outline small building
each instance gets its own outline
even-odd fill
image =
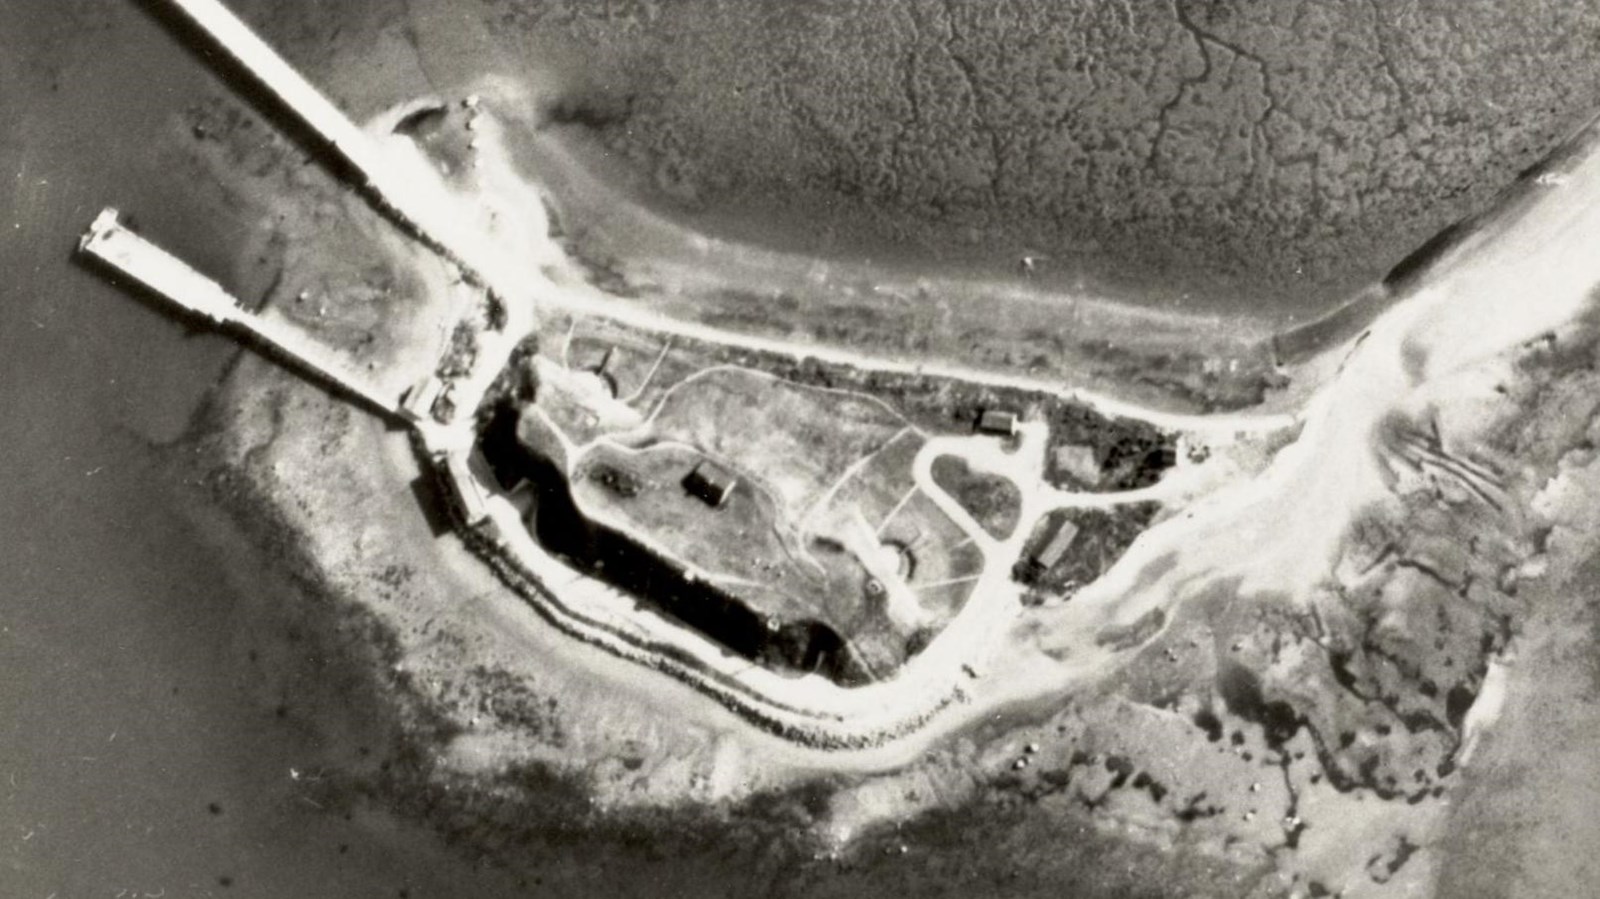
[[[403,416],[415,423],[431,418],[433,406],[441,395],[444,385],[436,376],[429,375],[414,383],[404,394],[400,410]]]
[[[1164,471],[1176,465],[1178,457],[1176,448],[1170,445],[1163,444],[1147,452],[1143,461],[1144,467],[1158,471]]]
[[[1073,522],[1063,520],[1048,540],[1032,555],[1031,562],[1040,573],[1049,571],[1064,558],[1079,532],[1079,528]]]
[[[1016,413],[1010,411],[990,409],[982,412],[979,417],[977,424],[977,430],[981,433],[1008,437],[1016,434],[1018,421]]]
[[[490,515],[480,486],[473,476],[465,455],[453,453],[445,457],[445,474],[458,510],[468,527],[476,527],[486,521]]]
[[[738,479],[736,475],[714,462],[702,460],[685,477],[682,483],[687,491],[713,508],[722,507],[737,485]]]

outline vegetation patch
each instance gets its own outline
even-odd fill
[[[932,467],[932,479],[973,516],[988,534],[997,539],[1006,539],[1015,531],[1021,511],[1021,492],[1009,478],[972,470],[965,460],[953,455],[943,455],[934,460]]]
[[[1176,436],[1143,422],[1120,419],[1110,421],[1081,407],[1063,404],[1051,408],[1049,417],[1050,435],[1046,450],[1045,480],[1058,488],[1075,491],[1112,492],[1152,487],[1176,461]]]
[[[1052,598],[1068,598],[1080,588],[1097,580],[1123,555],[1134,540],[1146,530],[1160,507],[1153,502],[1126,505],[1109,510],[1091,509],[1058,510],[1048,514],[1035,527],[1013,569],[1013,579],[1028,588],[1024,601],[1039,605]]]

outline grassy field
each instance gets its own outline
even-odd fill
[[[886,677],[929,637],[888,617],[883,586],[868,571],[862,559],[889,556],[891,569],[914,591],[934,585],[922,600],[936,625],[957,612],[983,560],[959,528],[915,488],[910,466],[922,442],[898,417],[871,400],[790,384],[745,370],[710,369],[679,384],[664,400],[650,429],[630,435],[631,447],[602,441],[589,449],[571,476],[572,492],[581,512],[610,527],[637,535],[674,567],[688,570],[778,624],[817,620],[844,638],[854,666]],[[711,507],[684,488],[684,476],[707,457],[739,474],[738,484],[721,507]]]
[[[826,610],[801,598],[811,595],[824,596],[825,591],[810,589],[816,576],[794,560],[800,549],[782,528],[779,513],[768,494],[752,484],[741,485],[720,508],[713,508],[689,493],[681,481],[704,457],[691,449],[667,446],[627,453],[602,443],[587,453],[571,480],[574,496],[584,513],[646,535],[650,543],[689,567],[703,572],[714,581],[725,579],[783,582],[791,587],[780,596],[794,596],[784,605],[763,610],[783,618],[824,614]]]
[[[661,438],[696,445],[744,469],[761,472],[782,498],[788,515],[796,516],[813,503],[854,464],[876,451],[906,427],[905,422],[883,405],[867,398],[794,385],[757,372],[741,369],[709,369],[683,381],[662,401],[651,422],[652,432]]]
[[[974,471],[959,457],[945,455],[934,460],[931,473],[935,482],[961,504],[988,533],[997,539],[1007,539],[1017,526],[1021,508],[1021,496],[1015,484],[1007,478]]]
[[[575,329],[558,320],[546,324],[540,351],[551,361],[593,370],[601,361],[622,380],[649,380],[649,424],[591,445],[572,471],[571,486],[579,511],[606,526],[635,534],[673,567],[690,571],[779,624],[816,620],[845,639],[854,665],[882,676],[893,670],[930,637],[916,628],[937,625],[958,612],[984,562],[964,532],[915,486],[911,466],[924,440],[895,410],[868,396],[785,381],[763,372],[721,365],[689,371],[706,360],[686,348],[662,353],[627,332],[585,322]],[[951,485],[990,526],[1007,531],[1015,527],[1019,499],[989,479],[968,476]],[[884,586],[863,562],[881,558],[930,615],[921,625],[888,617]],[[722,506],[712,507],[685,489],[684,476],[708,458],[739,476],[737,485]],[[588,439],[598,436],[592,421],[575,419],[570,398],[553,383],[539,390],[537,402],[569,433]]]

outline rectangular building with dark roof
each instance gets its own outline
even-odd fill
[[[977,430],[982,433],[1004,436],[1011,436],[1016,433],[1018,419],[1014,412],[990,409],[982,412],[977,423]]]
[[[1049,571],[1067,555],[1080,529],[1071,521],[1063,520],[1054,533],[1032,557],[1031,561],[1041,573]]]
[[[685,477],[682,484],[688,492],[714,508],[723,506],[738,484],[738,476],[717,463],[708,460],[698,463]]]

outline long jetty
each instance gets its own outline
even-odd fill
[[[457,264],[465,278],[503,297],[517,293],[520,279],[513,267],[492,249],[435,177],[419,177],[419,172],[392,156],[218,0],[167,0],[229,57],[363,178],[365,191],[404,228]]]
[[[376,412],[391,418],[403,417],[397,397],[387,397],[378,392],[371,384],[328,354],[326,348],[286,324],[248,312],[221,285],[121,224],[117,210],[107,207],[96,217],[80,240],[79,248],[188,312],[201,315],[219,327],[243,330],[321,381],[357,399]]]

